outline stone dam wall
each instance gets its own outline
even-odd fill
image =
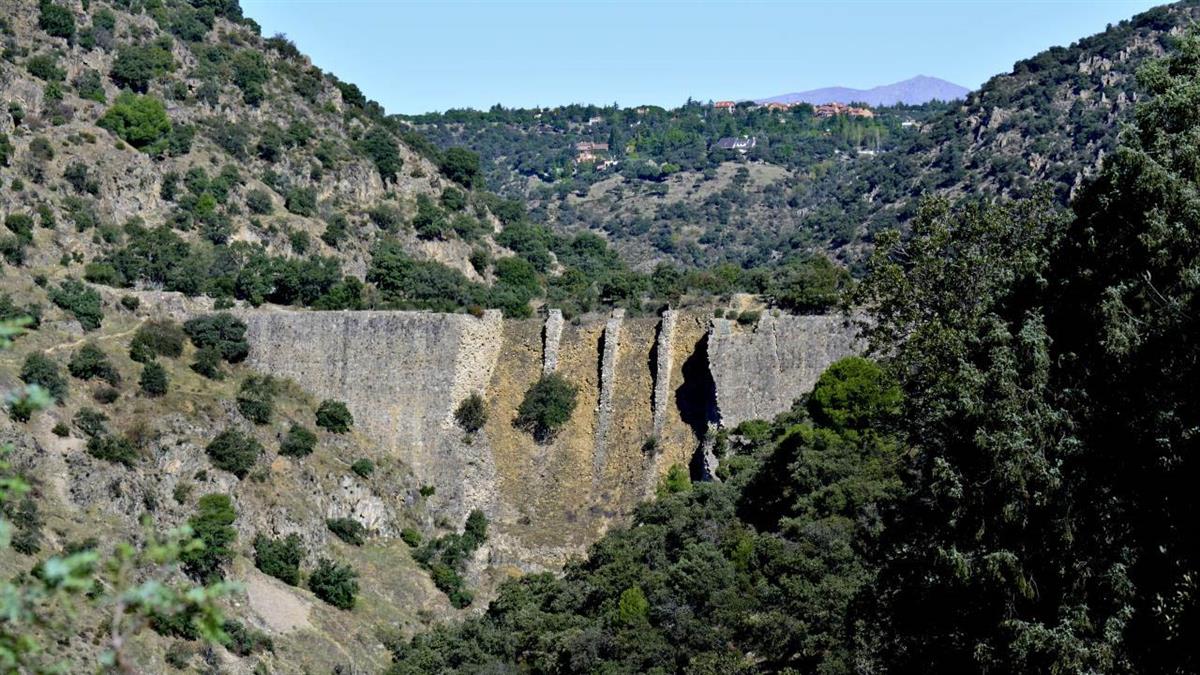
[[[600,320],[568,323],[554,310],[543,320],[506,320],[492,310],[482,316],[404,312],[247,311],[240,314],[248,325],[249,365],[262,372],[290,378],[318,397],[344,400],[356,419],[356,431],[407,465],[421,483],[436,488],[429,506],[459,524],[471,509],[483,509],[492,521],[491,563],[530,569],[558,566],[581,551],[652,492],[671,464],[691,465],[710,428],[777,415],[810,390],[827,364],[862,349],[853,326],[842,316],[763,316],[754,327],[683,310],[670,310],[661,317],[626,318],[619,310]],[[541,444],[512,424],[525,392],[543,373],[557,372],[578,387],[578,402],[570,421],[551,441]],[[479,433],[469,438],[455,423],[453,411],[472,392],[485,397],[489,420]]]

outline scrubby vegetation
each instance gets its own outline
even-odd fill
[[[231,363],[241,362],[248,355],[249,347],[245,337],[246,324],[228,313],[218,313],[189,320],[182,326],[194,345],[200,350],[211,349],[222,359]]]
[[[477,393],[473,392],[459,404],[455,411],[455,418],[458,424],[468,433],[477,433],[486,423],[488,415],[483,398]]]
[[[94,342],[88,342],[75,351],[68,363],[68,370],[72,376],[86,381],[95,378],[103,381],[115,387],[119,385],[121,381],[120,375],[105,352],[98,347]]]
[[[187,335],[177,323],[169,320],[151,320],[139,326],[130,343],[129,355],[132,360],[144,363],[150,361],[159,356],[171,358],[179,358],[182,354]]]
[[[316,426],[336,434],[343,434],[349,431],[354,422],[353,417],[344,403],[328,399],[321,402],[316,411]]]
[[[239,410],[244,417],[255,424],[261,425],[270,423],[274,409],[274,400],[279,392],[279,383],[270,376],[249,375],[243,380],[236,397],[236,402]]]
[[[351,471],[361,478],[368,479],[375,472],[375,465],[370,459],[364,458],[356,459],[351,466]]]
[[[217,468],[228,471],[239,478],[244,478],[251,468],[255,464],[262,452],[261,444],[252,436],[235,429],[227,429],[216,436],[206,447],[206,453]]]
[[[349,610],[355,606],[359,589],[356,572],[348,565],[340,565],[326,558],[321,558],[309,578],[309,587],[318,598],[340,609]]]
[[[365,543],[366,535],[366,528],[354,518],[344,518],[327,519],[327,526],[331,532],[344,542],[356,546],[360,546]]]
[[[236,538],[236,531],[232,526],[237,516],[230,497],[224,494],[208,494],[201,497],[197,506],[197,514],[187,521],[197,537],[204,545],[199,549],[185,551],[181,557],[185,570],[194,577],[205,582],[223,579],[223,567],[233,555],[232,545]]]
[[[169,379],[165,369],[162,365],[155,361],[149,361],[143,365],[143,369],[139,379],[139,387],[141,392],[148,397],[161,397],[167,393],[169,385]]]
[[[139,459],[139,454],[130,441],[123,436],[100,433],[89,438],[86,447],[88,453],[95,458],[129,467],[133,467]]]
[[[292,424],[285,436],[281,441],[279,452],[282,455],[297,458],[305,457],[312,453],[316,446],[318,440],[316,434],[310,430],[298,424]]]
[[[104,315],[100,295],[80,281],[73,279],[67,279],[49,293],[50,299],[57,306],[71,313],[79,322],[85,331],[92,331],[99,328]]]
[[[29,354],[25,359],[20,374],[21,380],[27,384],[41,386],[52,398],[61,403],[67,398],[69,390],[68,380],[63,376],[58,365],[50,358],[42,354],[34,352]]]
[[[479,510],[474,510],[469,515],[462,534],[449,534],[429,541],[413,552],[413,557],[428,570],[435,585],[447,595],[454,606],[460,608],[470,605],[474,598],[473,594],[466,586],[462,574],[469,559],[479,547],[486,541],[488,524],[486,516]]]
[[[575,407],[577,396],[577,387],[557,373],[551,373],[543,376],[529,389],[518,409],[514,424],[519,427],[528,431],[540,440],[549,439],[568,421]]]
[[[254,540],[253,544],[255,565],[259,570],[292,586],[298,586],[300,581],[300,566],[304,558],[304,553],[299,536],[294,533],[280,539],[272,539],[260,534]]]

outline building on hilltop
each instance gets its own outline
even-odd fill
[[[606,156],[609,150],[609,144],[605,143],[586,141],[575,143],[576,157],[576,163],[583,163],[603,161],[606,166],[608,164]]]
[[[718,140],[716,144],[717,149],[735,151],[744,154],[757,145],[756,137],[749,137],[743,136],[741,137],[725,137]]]
[[[841,103],[836,102],[814,106],[814,112],[819,117],[831,117],[839,115],[844,115],[869,119],[874,117],[874,112],[867,108],[851,106]]]
[[[736,107],[736,103],[733,101],[718,101],[713,104],[713,108],[716,110],[732,113]]]

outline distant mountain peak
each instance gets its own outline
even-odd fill
[[[873,106],[898,104],[919,104],[935,100],[953,100],[963,98],[971,90],[939,78],[923,75],[918,75],[903,81],[867,89],[859,89],[844,87],[829,87],[784,94],[758,100],[757,103],[794,103],[803,102],[812,104],[841,103],[863,103]]]

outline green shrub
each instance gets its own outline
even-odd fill
[[[126,437],[104,434],[92,436],[88,441],[86,447],[88,453],[94,457],[108,462],[121,464],[127,467],[132,467],[138,459],[138,454],[132,443]]]
[[[73,87],[81,98],[98,102],[99,103],[106,103],[107,99],[100,73],[89,68],[77,76],[72,82]]]
[[[72,356],[68,363],[68,372],[73,376],[85,381],[97,378],[115,387],[119,385],[121,381],[120,375],[109,359],[106,353],[93,342],[88,342],[78,349]]]
[[[24,326],[28,330],[37,330],[40,326],[42,310],[41,305],[33,304],[18,306],[7,293],[0,293],[0,321],[10,321],[20,319],[24,319],[29,322]]]
[[[130,344],[130,356],[132,360],[144,363],[158,356],[176,358],[182,355],[185,341],[187,337],[182,328],[175,322],[168,319],[147,321],[138,328]]]
[[[19,266],[23,264],[25,260],[25,250],[27,242],[16,236],[0,237],[0,253],[7,262],[15,266]]]
[[[271,376],[249,375],[242,383],[236,398],[237,406],[242,415],[255,424],[266,424],[270,422],[274,408],[274,399],[279,389],[278,384]]]
[[[337,518],[327,520],[327,526],[338,538],[347,543],[356,546],[360,546],[365,543],[366,533],[365,527],[359,522],[352,518]]]
[[[231,472],[240,479],[244,477],[257,460],[262,451],[262,447],[255,438],[235,429],[227,429],[216,436],[206,447],[206,453],[216,467]]]
[[[32,555],[40,552],[41,548],[43,522],[38,504],[33,495],[26,493],[12,512],[7,514],[11,519],[9,523],[12,527],[10,545],[13,550],[24,555]]]
[[[414,559],[429,571],[434,584],[447,595],[453,605],[458,608],[467,607],[473,600],[473,595],[466,587],[461,574],[468,560],[487,538],[487,518],[480,510],[473,510],[469,515],[462,534],[450,534],[431,540],[413,553]]]
[[[117,389],[110,386],[102,386],[95,389],[93,393],[93,399],[98,402],[105,405],[113,403],[120,397],[120,393]]]
[[[110,72],[110,77],[119,87],[131,89],[136,92],[145,92],[152,80],[169,72],[175,66],[170,51],[160,44],[149,45],[123,45],[119,47]]]
[[[475,183],[480,174],[480,158],[478,154],[460,147],[454,147],[447,149],[443,154],[439,166],[441,173],[449,179],[470,188]]]
[[[132,295],[123,295],[120,300],[122,307],[131,312],[136,311],[140,306],[140,298]]]
[[[62,422],[57,422],[52,429],[52,433],[56,436],[61,437],[68,437],[70,433],[70,429],[68,425]]]
[[[169,379],[164,368],[160,364],[155,361],[150,361],[145,363],[139,380],[139,387],[143,394],[149,397],[161,397],[167,393],[169,384]]]
[[[245,657],[264,651],[273,651],[274,647],[273,641],[270,636],[263,632],[247,627],[240,622],[226,619],[222,624],[222,630],[226,638],[221,642],[229,651],[238,656]]]
[[[288,238],[290,247],[293,253],[297,255],[303,255],[311,249],[312,243],[312,239],[308,232],[300,230],[289,233]]]
[[[861,430],[879,426],[899,411],[902,399],[901,389],[882,367],[870,360],[860,357],[846,357],[832,364],[821,375],[809,396],[807,408],[815,423],[841,430]]]
[[[430,576],[435,585],[446,594],[452,605],[456,608],[462,609],[470,605],[473,600],[473,593],[466,588],[465,581],[462,577],[460,571],[442,562],[435,562],[429,565]]]
[[[76,279],[67,279],[49,293],[50,299],[58,307],[73,314],[86,332],[99,329],[103,316],[101,296],[95,291]]]
[[[415,260],[407,252],[401,243],[386,238],[374,247],[366,280],[377,287],[384,305],[390,307],[429,309],[435,311],[453,312],[480,302],[486,293],[485,288],[470,281],[460,272],[435,261]]]
[[[39,353],[31,353],[25,358],[20,375],[20,379],[27,384],[38,385],[47,391],[57,402],[62,403],[68,396],[69,386],[68,382],[56,363],[50,358]]]
[[[468,261],[478,274],[485,274],[492,263],[492,257],[490,251],[482,247],[478,247],[473,249],[469,255]]]
[[[356,572],[348,565],[339,565],[328,559],[321,558],[309,578],[309,587],[318,598],[338,608],[348,610],[354,607],[359,589]]]
[[[285,196],[285,208],[290,212],[297,215],[309,217],[316,215],[317,198],[316,191],[312,188],[305,187],[305,188],[296,187],[288,190]]]
[[[347,228],[348,223],[342,214],[338,214],[327,221],[325,229],[320,236],[321,240],[329,246],[336,249],[350,237]]]
[[[487,420],[488,416],[483,398],[477,393],[473,393],[460,403],[455,412],[456,421],[467,433],[475,433],[482,429]]]
[[[648,616],[650,605],[644,593],[640,587],[633,586],[623,591],[618,601],[618,617],[620,622],[627,626],[639,626],[645,623]]]
[[[245,196],[245,201],[247,208],[252,214],[261,215],[267,215],[273,213],[273,202],[268,192],[261,189],[255,189],[248,192]]]
[[[231,64],[233,83],[243,91],[243,100],[248,104],[257,106],[265,96],[264,86],[270,77],[270,70],[262,54],[251,50],[241,50],[235,54]]]
[[[6,405],[10,418],[16,422],[23,423],[28,422],[32,417],[33,413],[42,407],[35,397],[26,394],[8,397]]]
[[[127,91],[119,95],[112,106],[97,122],[98,126],[108,130],[133,147],[151,154],[161,154],[167,150],[167,140],[172,128],[163,102],[152,96],[135,94]]]
[[[236,540],[236,531],[232,526],[237,516],[230,497],[224,494],[210,494],[202,496],[198,503],[198,513],[188,521],[196,538],[203,543],[204,547],[198,550],[186,550],[180,557],[186,572],[198,580],[206,584],[223,578],[221,567],[232,558],[233,552],[231,545]]]
[[[265,574],[276,578],[292,586],[297,586],[300,581],[300,566],[304,557],[304,553],[299,536],[293,533],[282,539],[272,539],[260,534],[255,539],[253,543],[256,567]]]
[[[375,467],[371,460],[364,458],[360,458],[352,464],[351,469],[355,474],[364,479],[368,479],[373,474]]]
[[[230,314],[223,312],[189,320],[182,326],[196,348],[214,347],[223,359],[231,363],[241,362],[248,355],[249,345],[245,338],[246,324]]]
[[[402,223],[402,214],[397,208],[389,204],[379,204],[371,209],[368,214],[372,222],[380,229],[393,234]]]
[[[670,466],[666,475],[661,481],[657,491],[659,497],[689,491],[691,488],[691,481],[689,473],[686,467],[677,463]]]
[[[419,531],[410,527],[402,528],[400,535],[402,540],[411,548],[416,548],[421,545],[423,538]]]
[[[221,369],[221,354],[218,348],[211,346],[206,346],[198,350],[194,361],[191,365],[191,369],[201,375],[209,379],[215,380],[219,380],[223,379],[224,375]]]
[[[569,420],[576,404],[577,388],[556,372],[542,376],[530,389],[519,406],[515,425],[530,432],[540,440],[549,439]]]
[[[125,280],[117,270],[111,265],[107,263],[99,263],[94,261],[84,265],[83,270],[83,274],[84,280],[94,283],[100,283],[104,286],[119,286],[124,285]]]
[[[279,451],[281,455],[298,458],[307,456],[313,452],[317,443],[317,435],[299,424],[293,424],[281,442]]]
[[[316,426],[338,434],[346,433],[352,427],[354,422],[353,417],[343,402],[326,399],[319,406],[316,412]]]
[[[85,193],[93,195],[97,195],[100,190],[100,185],[98,179],[93,176],[85,163],[81,162],[73,162],[64,169],[63,177],[72,187],[74,191],[81,194]]]
[[[33,56],[26,60],[25,65],[28,72],[32,75],[48,82],[60,82],[64,80],[66,76],[65,71],[59,67],[57,57],[53,54],[47,53]]]
[[[412,221],[412,226],[418,236],[424,239],[444,239],[448,230],[448,223],[445,215],[426,194],[418,194],[416,202],[417,212]]]
[[[363,138],[359,145],[360,150],[374,163],[385,185],[394,181],[404,162],[400,156],[397,142],[390,132],[379,126],[375,126]]]
[[[460,211],[466,208],[467,204],[466,196],[464,192],[453,187],[446,187],[442,192],[439,200],[442,207],[449,211],[454,212]]]
[[[22,240],[27,241],[32,240],[33,228],[33,218],[27,214],[21,213],[12,213],[7,216],[4,221],[5,227]]]
[[[176,611],[154,611],[151,615],[149,624],[152,630],[165,637],[172,637],[190,641],[199,640],[200,636],[196,623],[198,616],[196,611],[192,608],[186,608]],[[174,658],[182,658],[181,655]]]
[[[74,13],[68,8],[46,0],[41,1],[39,7],[38,26],[49,35],[66,39],[70,42],[75,37],[76,28]]]
[[[752,325],[757,323],[761,315],[761,312],[753,310],[746,310],[739,313],[736,320],[739,325]]]

